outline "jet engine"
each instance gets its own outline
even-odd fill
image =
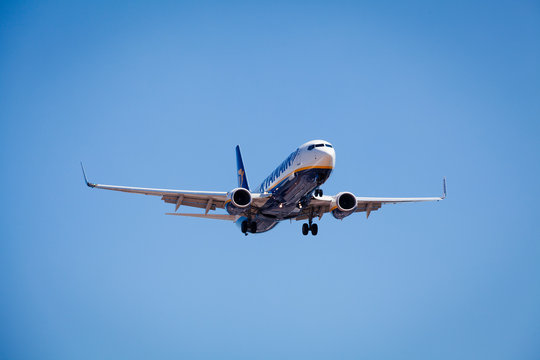
[[[227,197],[228,197],[225,207],[228,213],[232,215],[240,215],[251,207],[252,197],[250,191],[244,188],[236,188],[228,193]]]
[[[357,201],[355,195],[349,192],[342,192],[337,194],[333,200],[331,205],[332,211],[332,215],[337,219],[342,219],[354,213],[357,207]]]

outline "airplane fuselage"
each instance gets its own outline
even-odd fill
[[[256,233],[268,231],[277,225],[279,221],[296,217],[301,212],[302,208],[307,206],[312,198],[313,192],[323,184],[329,177],[335,165],[335,150],[331,144],[322,140],[314,140],[304,144],[292,153],[266,178],[256,190],[257,192],[271,194],[268,200],[250,220],[257,223]],[[248,217],[240,217],[236,222],[239,226]]]

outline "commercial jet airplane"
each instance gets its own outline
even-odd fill
[[[335,219],[342,219],[356,212],[365,212],[367,218],[372,211],[378,210],[383,204],[391,204],[407,202],[436,201],[443,200],[446,196],[446,182],[443,178],[443,195],[439,197],[421,197],[399,198],[377,197],[358,197],[350,192],[342,192],[332,196],[323,195],[321,187],[329,177],[335,165],[335,150],[329,142],[322,140],[312,140],[302,145],[288,156],[256,189],[250,190],[239,146],[236,147],[238,187],[228,192],[199,191],[156,189],[95,184],[88,181],[83,167],[83,174],[87,187],[158,196],[167,203],[175,204],[175,212],[167,215],[216,219],[232,221],[239,225],[243,234],[265,232],[275,227],[280,221],[289,219],[308,220],[301,228],[304,236],[310,232],[316,236],[318,232],[318,225],[312,221],[316,218],[321,219],[324,213],[331,212]],[[184,213],[177,213],[180,206],[186,206],[204,209],[204,214]],[[225,209],[228,214],[208,213],[218,208]]]

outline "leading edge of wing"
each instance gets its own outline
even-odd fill
[[[442,196],[438,197],[417,197],[401,198],[379,197],[356,197],[357,202],[371,202],[390,203],[413,202],[433,201],[437,201],[444,200],[447,194],[446,185],[446,179],[444,176],[443,181],[443,192]]]
[[[389,203],[412,202],[435,201],[439,201],[444,199],[444,197],[432,197],[402,198],[398,198],[376,197],[356,197],[358,203],[359,202],[372,202]]]
[[[147,188],[133,187],[110,185],[96,184],[92,184],[94,188],[110,190],[132,193],[160,196],[167,195],[190,195],[213,196],[226,196],[228,192],[204,191],[178,190],[170,189],[163,189]]]
[[[111,185],[98,184],[89,182],[86,175],[84,167],[81,161],[81,168],[83,173],[84,181],[88,187],[102,189],[133,193],[141,194],[158,196],[171,195],[186,195],[215,196],[222,197],[227,195],[227,192],[205,191],[178,190],[172,189],[164,189],[148,188],[134,187]]]

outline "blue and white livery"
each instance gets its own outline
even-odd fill
[[[238,224],[243,234],[265,232],[276,226],[280,221],[289,219],[307,220],[302,227],[302,232],[305,236],[310,232],[315,236],[318,232],[318,226],[312,220],[322,218],[323,214],[329,212],[337,219],[342,219],[356,212],[365,212],[368,218],[372,211],[378,210],[383,204],[408,202],[437,201],[446,198],[446,183],[443,179],[443,195],[438,197],[396,198],[370,197],[358,197],[349,192],[341,192],[332,196],[323,195],[321,187],[328,179],[335,165],[335,149],[329,142],[322,140],[313,140],[304,144],[294,151],[254,190],[250,190],[239,146],[236,147],[238,187],[228,192],[194,191],[141,188],[96,184],[88,182],[83,168],[84,179],[88,187],[149,195],[161,196],[162,200],[175,205],[175,212],[166,214],[179,216],[226,220],[232,221]],[[181,213],[177,212],[181,205],[204,209],[204,214],[196,213]],[[227,214],[209,213],[219,208],[226,210]]]

